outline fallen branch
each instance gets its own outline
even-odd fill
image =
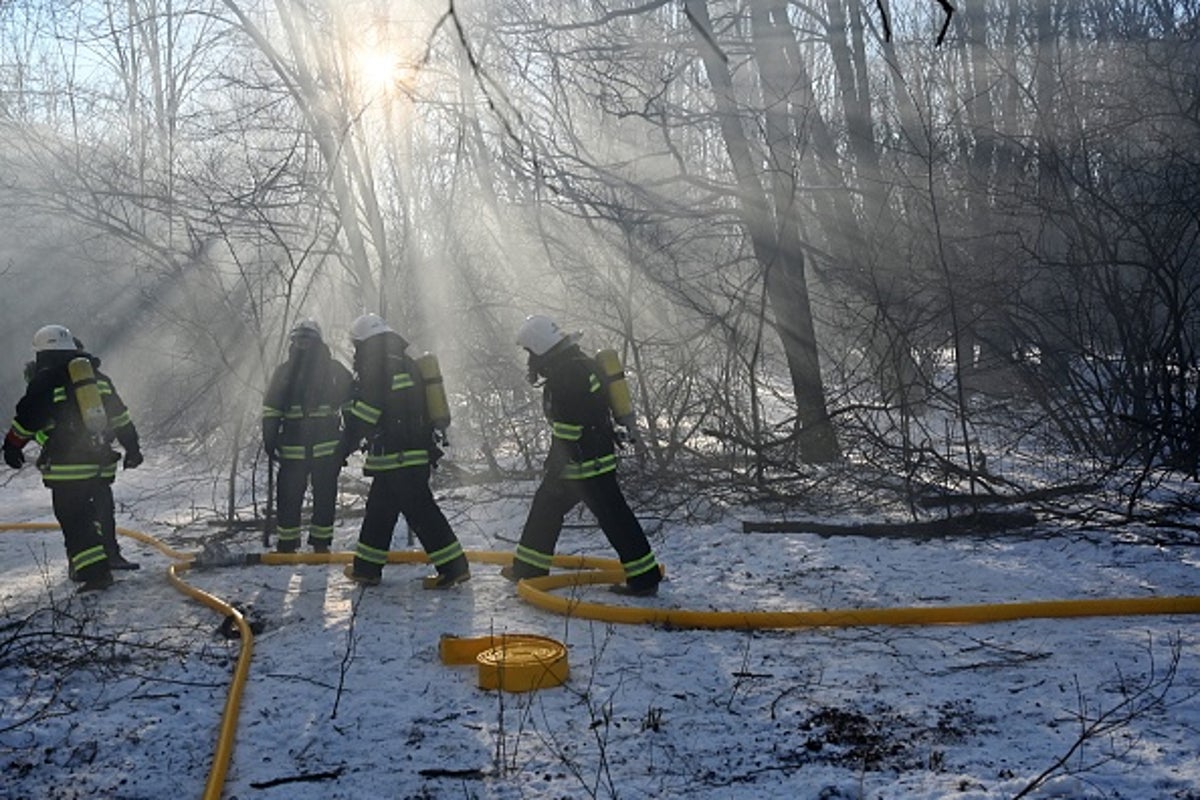
[[[330,717],[331,720],[336,718],[345,687],[347,674],[355,658],[357,642],[357,637],[355,629],[359,607],[365,596],[365,591],[360,587],[357,598],[352,602],[346,633],[346,647],[339,665],[339,675],[334,702]]]
[[[813,533],[824,537],[835,536],[857,536],[911,538],[935,538],[948,536],[988,534],[1030,527],[1038,522],[1037,516],[1031,512],[978,512],[969,515],[921,522],[883,523],[867,523],[851,525],[834,525],[809,521],[743,521],[743,533]]]
[[[459,769],[437,768],[420,769],[418,773],[421,777],[430,778],[435,778],[444,777],[466,779],[481,779],[489,777],[488,773],[480,769]]]
[[[312,782],[318,782],[337,779],[343,774],[344,768],[340,767],[334,770],[316,773],[305,773],[258,782],[251,782],[250,787],[257,789],[263,789],[291,783]]]
[[[964,504],[973,506],[986,505],[1009,505],[1043,501],[1062,497],[1095,492],[1099,488],[1094,484],[1072,484],[1062,486],[1045,488],[1012,494],[961,494],[948,494],[922,498],[917,501],[919,506],[926,508]]]

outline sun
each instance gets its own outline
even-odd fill
[[[411,78],[412,69],[405,66],[394,52],[384,49],[372,47],[367,47],[358,50],[355,54],[355,68],[359,82],[365,93],[372,95],[389,92],[408,85]]]
[[[399,66],[393,54],[388,51],[371,47],[359,49],[355,55],[355,67],[359,80],[364,88],[372,93],[385,91],[393,85],[399,73]]]

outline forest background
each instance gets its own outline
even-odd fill
[[[347,323],[362,311],[379,311],[420,350],[438,353],[454,403],[456,453],[493,475],[536,468],[545,432],[512,335],[526,313],[545,312],[586,333],[586,347],[616,347],[626,363],[646,434],[635,455],[651,477],[802,502],[827,468],[862,475],[885,505],[917,518],[931,495],[1029,489],[1001,461],[1030,456],[1056,480],[1092,486],[1120,468],[1114,508],[1132,514],[1162,469],[1194,476],[1200,454],[1195,271],[1200,154],[1196,2],[1009,0],[989,2],[658,2],[531,9],[520,3],[268,2],[173,0],[49,3],[19,0],[0,7],[0,197],[6,233],[0,246],[5,301],[2,403],[14,404],[31,331],[51,321],[69,325],[103,359],[151,440],[186,442],[198,467],[213,470],[215,506],[235,515],[262,469],[256,431],[262,388],[297,317],[316,317],[343,358]]]

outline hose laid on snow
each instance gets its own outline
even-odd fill
[[[177,590],[230,618],[237,627],[241,646],[232,682],[226,699],[212,764],[202,800],[219,800],[233,749],[240,710],[240,702],[248,676],[253,649],[253,634],[242,613],[226,602],[183,581],[178,575],[190,568],[189,562],[169,565],[167,572],[169,580]]]
[[[705,611],[641,605],[615,605],[583,601],[577,596],[562,597],[551,593],[555,590],[598,584],[617,584],[625,582],[619,561],[609,558],[575,555],[555,555],[552,566],[571,571],[520,580],[516,586],[519,597],[534,606],[561,615],[614,623],[667,625],[680,628],[719,629],[744,629],[975,624],[1025,619],[1147,615],[1200,614],[1200,595],[1144,597],[1068,599],[939,606],[852,608],[784,611]],[[352,552],[324,554],[248,554],[238,563],[295,564],[347,563],[353,560]],[[511,564],[511,551],[466,551],[468,561],[501,565]],[[393,551],[388,554],[388,563],[427,563],[427,556],[421,551]]]
[[[561,597],[551,594],[551,590],[592,584],[619,583],[625,579],[622,572],[602,570],[592,572],[566,573],[522,580],[517,587],[519,597],[540,608],[570,617],[631,624],[656,624],[687,628],[718,629],[742,629],[972,624],[1035,618],[1057,618],[1200,613],[1200,596],[1181,596],[1055,600],[944,606],[839,609],[795,611],[703,611],[645,606],[617,606],[583,601],[575,597]]]
[[[568,572],[520,580],[516,591],[523,600],[544,610],[573,617],[630,624],[655,624],[706,629],[792,628],[985,623],[1030,618],[1068,618],[1073,617],[1200,613],[1200,596],[1184,596],[1058,600],[969,605],[788,611],[703,611],[645,606],[606,605],[552,594],[552,590],[598,584],[617,584],[625,581],[620,563],[616,559],[585,556],[557,555],[551,564]],[[224,710],[213,760],[203,799],[219,800],[233,748],[242,695],[248,675],[253,646],[253,633],[241,613],[228,603],[183,581],[179,575],[192,569],[233,566],[350,563],[354,553],[291,553],[192,554],[177,551],[154,537],[131,529],[117,528],[118,533],[147,544],[176,561],[167,568],[168,579],[177,590],[232,619],[240,634],[241,648]],[[511,551],[465,551],[471,562],[506,565],[512,562]],[[428,563],[426,553],[418,551],[389,551],[387,563]],[[57,530],[57,523],[0,523],[0,530]]]

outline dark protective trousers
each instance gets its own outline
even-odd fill
[[[78,481],[65,481],[51,486],[52,504],[54,513],[63,533],[66,552],[69,560],[75,566],[77,557],[104,545],[96,501],[97,497],[104,493],[111,495],[111,489],[102,478]],[[79,581],[89,581],[111,574],[106,556],[97,562],[75,570]]]
[[[381,472],[373,476],[359,538],[363,544],[380,551],[389,550],[399,515],[403,515],[410,529],[420,542],[426,553],[435,553],[456,544],[458,540],[451,526],[435,500],[429,485],[430,471],[429,466],[415,466]],[[370,563],[357,556],[354,561],[354,571],[359,575],[377,576],[381,574],[381,565]],[[438,572],[456,574],[468,568],[466,557],[461,555],[451,561],[437,566]]]
[[[276,481],[277,524],[282,528],[300,528],[302,523],[301,519],[304,496],[310,485],[312,490],[312,508],[311,523],[312,527],[331,528],[335,521],[338,477],[340,473],[340,462],[333,456],[307,459],[290,459],[280,460]]]
[[[93,496],[93,503],[96,515],[96,520],[99,526],[107,556],[112,559],[120,554],[120,547],[117,538],[115,518],[115,503],[112,480],[104,479]]]
[[[600,527],[623,564],[634,562],[649,555],[651,548],[643,529],[624,497],[614,471],[583,480],[570,480],[547,476],[536,491],[522,532],[520,545],[546,555],[554,554],[566,515],[581,501],[595,516]],[[521,562],[513,562],[516,577],[532,577],[546,573]],[[630,580],[631,585],[647,582],[657,583],[659,576],[657,572],[640,580]]]

